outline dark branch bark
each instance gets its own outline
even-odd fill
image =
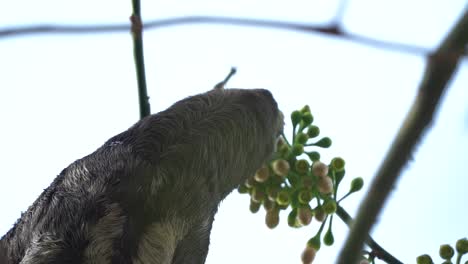
[[[376,255],[376,257],[386,262],[386,263],[395,264],[404,264],[396,258],[379,245],[371,236],[367,234],[366,237],[365,243],[369,246]],[[345,209],[338,205],[336,213],[338,217],[350,227],[352,226],[354,220],[351,217],[345,210]]]
[[[468,42],[468,9],[463,16],[442,43],[435,53],[429,56],[427,66],[415,100],[388,152],[384,161],[378,170],[364,201],[360,205],[355,222],[352,226],[350,233],[340,254],[337,263],[342,264],[356,263],[368,234],[396,181],[403,167],[407,162],[414,148],[420,140],[423,133],[430,125],[442,95],[456,68]]]

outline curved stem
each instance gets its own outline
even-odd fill
[[[365,243],[371,248],[374,253],[376,253],[376,257],[390,264],[404,264],[396,258],[379,245],[370,235],[367,235],[367,238]],[[352,225],[353,221],[352,217],[346,212],[344,208],[338,205],[337,208],[336,215],[348,225],[349,228]]]

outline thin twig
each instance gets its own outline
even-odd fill
[[[167,19],[155,20],[149,21],[143,25],[146,30],[159,28],[163,27],[178,26],[190,24],[217,24],[268,28],[282,30],[289,30],[308,34],[313,33],[318,33],[339,38],[374,47],[424,55],[429,55],[431,50],[416,46],[384,41],[357,34],[344,32],[340,27],[335,24],[322,26],[312,25],[310,24],[257,19],[241,18],[204,16],[188,16],[186,17],[178,17]],[[130,28],[128,24],[104,24],[102,25],[74,25],[37,25],[13,27],[0,29],[0,38],[16,37],[35,34],[90,34],[120,32],[127,32]]]
[[[134,57],[137,77],[138,89],[139,102],[140,114],[140,118],[150,115],[150,108],[149,99],[147,91],[145,71],[144,57],[143,48],[143,43],[142,36],[143,26],[141,18],[141,9],[139,0],[132,0],[133,13],[130,18],[131,23],[131,27],[134,49]]]
[[[366,241],[365,243],[372,249],[372,253],[378,258],[390,264],[404,264],[388,252],[377,243],[370,235],[366,234]],[[336,215],[344,222],[350,227],[352,226],[353,220],[350,215],[346,212],[344,208],[340,206],[337,207]]]
[[[214,86],[214,89],[224,89],[225,87],[225,86],[230,79],[236,72],[237,71],[235,67],[232,67],[229,73],[225,78],[225,79]]]
[[[337,264],[348,264],[356,263],[358,259],[367,235],[378,216],[403,167],[407,162],[415,146],[420,140],[423,133],[430,125],[442,95],[446,88],[448,83],[456,69],[460,58],[468,42],[468,9],[442,43],[435,53],[429,56],[424,75],[415,100],[400,129],[384,161],[377,172],[364,201],[360,205],[357,216],[342,250],[338,258]]]

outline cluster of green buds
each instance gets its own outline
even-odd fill
[[[320,160],[320,155],[316,148],[327,148],[331,146],[331,139],[327,137],[317,139],[320,133],[319,127],[312,124],[314,119],[308,105],[299,110],[295,111],[290,115],[293,128],[293,134],[291,144],[284,135],[278,140],[277,151],[270,162],[257,170],[254,176],[250,178],[238,188],[239,193],[250,194],[250,212],[257,213],[262,206],[266,210],[265,222],[268,227],[272,229],[278,225],[280,220],[280,210],[288,211],[287,223],[290,227],[297,228],[308,226],[314,218],[320,225],[318,231],[307,243],[302,255],[302,263],[313,263],[316,253],[320,248],[322,240],[325,245],[331,245],[335,242],[332,230],[333,215],[338,207],[338,203],[350,194],[360,190],[364,184],[362,178],[357,178],[352,181],[351,187],[346,195],[337,201],[337,193],[338,187],[345,174],[345,160],[339,157],[333,158],[328,165]],[[323,230],[328,220],[328,230],[322,235]]]
[[[439,251],[439,255],[443,260],[442,264],[461,264],[462,262],[462,258],[467,252],[468,254],[468,240],[465,238],[461,238],[463,239],[459,239],[456,243],[455,249],[454,251],[453,247],[448,244],[441,245]],[[425,254],[418,257],[417,258],[417,264],[434,264],[434,263],[432,259],[429,255]],[[452,262],[452,258],[454,257],[456,251],[457,255],[455,262]],[[463,263],[468,264],[468,260]]]

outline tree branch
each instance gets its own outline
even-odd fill
[[[235,67],[232,67],[230,71],[223,81],[222,81],[215,85],[213,89],[224,89],[225,87],[225,86],[230,79],[237,71]]]
[[[368,234],[396,181],[403,167],[408,160],[415,146],[420,140],[423,133],[431,123],[441,97],[446,88],[449,81],[456,68],[468,42],[468,9],[433,55],[429,56],[424,75],[415,100],[388,152],[385,159],[377,172],[364,201],[360,205],[357,216],[342,250],[338,258],[337,264],[357,263],[361,250]]]
[[[365,243],[371,248],[373,253],[375,253],[376,257],[386,262],[386,263],[395,264],[404,264],[396,258],[379,245],[370,235],[366,234],[366,241]],[[352,226],[354,220],[351,217],[345,210],[344,208],[338,205],[336,213],[337,216],[342,220],[350,227]]]
[[[143,28],[141,17],[141,9],[139,0],[132,0],[133,13],[130,18],[131,23],[131,27],[134,49],[134,57],[137,77],[138,89],[139,102],[140,114],[140,118],[150,115],[150,107],[149,98],[147,92],[144,58],[142,34]]]
[[[408,53],[413,53],[425,55],[429,54],[430,50],[420,47],[398,43],[382,41],[362,35],[349,33],[343,31],[337,22],[330,25],[320,26],[302,23],[286,22],[269,20],[242,18],[207,16],[188,16],[186,17],[177,17],[168,19],[154,20],[149,21],[142,26],[147,30],[165,27],[178,26],[192,24],[216,24],[268,28],[280,30],[289,30],[308,34],[313,33],[317,33],[335,37],[366,45],[386,49],[395,50]],[[0,29],[0,38],[7,38],[38,34],[90,34],[120,32],[127,32],[132,28],[127,24],[105,24],[101,25],[38,25],[22,26]]]

